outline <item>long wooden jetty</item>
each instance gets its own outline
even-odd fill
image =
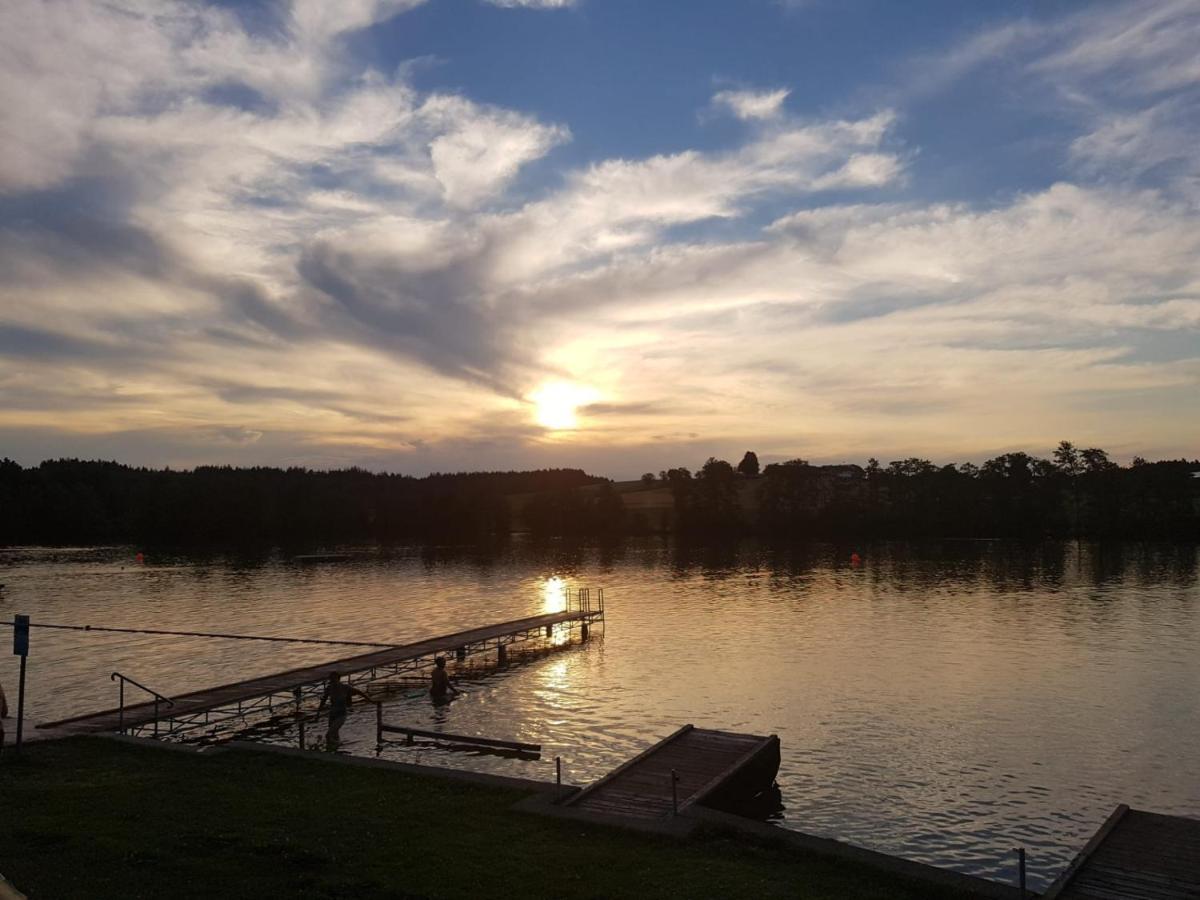
[[[732,805],[772,785],[780,763],[780,743],[777,735],[761,736],[695,728],[689,723],[566,800],[565,806],[601,814],[650,819],[666,818],[697,804],[718,807]]]
[[[1068,867],[1043,895],[1043,900],[1117,900],[1122,897],[1137,900],[1179,900],[1200,898],[1200,820],[1139,811],[1120,804]]]
[[[590,626],[604,617],[602,594],[598,604],[593,606],[590,597],[575,608],[494,624],[322,663],[199,690],[174,697],[115,707],[42,724],[38,728],[55,729],[62,733],[90,733],[117,731],[177,734],[213,726],[254,713],[276,715],[298,710],[306,700],[321,696],[330,674],[339,673],[347,683],[356,684],[413,673],[430,666],[437,655],[447,655],[462,662],[471,654],[494,652],[503,665],[511,645],[551,635],[556,627],[579,628],[585,640]]]

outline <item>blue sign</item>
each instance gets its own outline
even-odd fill
[[[13,651],[14,655],[25,657],[28,655],[29,645],[29,634],[30,620],[28,615],[14,615],[14,624]]]

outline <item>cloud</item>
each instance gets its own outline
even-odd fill
[[[1194,50],[1200,40],[1200,7],[1190,0],[1170,0],[1160,3],[1132,2],[1113,4],[1045,20],[1019,20],[980,31],[946,52],[911,67],[909,91],[932,94],[986,67],[1001,68],[1005,81],[1019,86],[1030,105],[1077,126],[1082,133],[1069,144],[1069,160],[1087,177],[1134,182],[1151,177],[1169,180],[1174,189],[1200,198],[1200,161],[1191,149],[1200,138],[1200,60]]]
[[[454,97],[434,97],[422,107],[422,114],[430,120],[443,120],[447,128],[430,142],[430,152],[434,174],[443,189],[448,204],[461,208],[472,208],[499,195],[525,164],[542,157],[555,146],[569,139],[569,131],[564,127],[542,125],[528,117],[501,110],[480,109],[468,101]]]
[[[561,9],[575,6],[580,0],[483,0],[491,5],[507,8],[550,9]]]
[[[784,102],[791,92],[786,89],[778,89],[772,91],[758,92],[747,90],[727,90],[718,92],[713,98],[713,105],[718,108],[724,108],[738,118],[745,120],[759,120],[775,118],[781,114]]]
[[[690,151],[638,160],[609,160],[570,175],[562,191],[489,223],[499,236],[497,276],[513,283],[650,245],[672,226],[740,216],[765,196],[795,196],[832,187],[879,186],[901,171],[898,159],[889,169],[886,154],[874,152],[866,164],[854,163],[849,171],[844,167],[857,150],[878,148],[894,118],[886,111],[861,119],[786,124],[759,135],[732,152],[709,154]]]
[[[594,157],[553,152],[572,138],[568,124],[413,84],[407,70],[376,72],[352,54],[356,33],[418,4],[412,2],[296,3],[271,6],[272,21],[249,26],[225,7],[17,3],[0,8],[0,429],[18,453],[122,456],[136,462],[327,460],[424,468],[584,464],[638,471],[751,444],[781,456],[906,455],[1038,442],[1069,431],[1087,440],[1191,446],[1199,439],[1200,354],[1187,345],[1200,330],[1200,192],[1195,191],[1196,83],[1186,46],[1198,18],[1189,4],[1119,5],[1091,15],[1012,23],[970,39],[928,66],[921,92],[989,67],[1070,120],[1058,182],[976,200],[926,203],[912,186],[903,110],[873,107],[828,118],[789,114],[786,90],[718,92],[712,105],[751,123],[728,141],[698,149],[683,136],[661,154]],[[586,384],[601,399],[579,410],[585,428],[558,437],[532,424],[524,396],[552,379]]]

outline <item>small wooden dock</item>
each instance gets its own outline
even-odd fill
[[[666,818],[697,804],[721,807],[729,802],[772,786],[780,761],[780,744],[777,736],[759,736],[696,728],[690,723],[626,762],[599,780],[568,799],[564,805],[580,810],[603,814],[648,819]]]
[[[337,672],[350,684],[364,684],[380,678],[401,678],[431,665],[438,654],[462,661],[474,653],[494,652],[500,664],[506,662],[509,648],[514,644],[550,635],[556,627],[578,628],[585,640],[590,626],[604,618],[603,605],[591,606],[590,598],[576,608],[504,622],[259,677],[203,689],[170,698],[170,707],[152,701],[111,708],[39,725],[63,733],[89,733],[153,729],[153,733],[177,734],[213,726],[254,713],[276,715],[298,710],[303,702],[322,696],[328,676]]]
[[[1200,898],[1200,820],[1138,811],[1121,804],[1100,828],[1076,858],[1043,895],[1043,900],[1178,900]]]

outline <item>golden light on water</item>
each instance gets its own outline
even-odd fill
[[[567,381],[551,381],[543,384],[530,394],[528,398],[534,405],[534,418],[538,424],[552,431],[573,430],[579,426],[577,411],[581,407],[598,400],[598,392],[592,388]]]
[[[553,613],[565,611],[567,605],[567,586],[565,580],[557,576],[551,576],[541,585],[543,613]]]

